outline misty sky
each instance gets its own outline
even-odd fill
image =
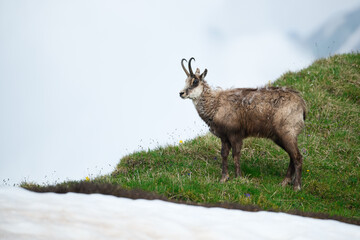
[[[24,179],[38,182],[71,179],[82,179],[86,176],[92,176],[111,171],[123,156],[141,148],[153,148],[159,145],[174,144],[206,132],[206,128],[198,116],[191,102],[180,99],[178,94],[184,85],[185,75],[180,66],[180,59],[195,57],[194,67],[209,69],[207,79],[210,85],[225,87],[256,87],[275,80],[287,71],[300,69],[310,64],[315,58],[308,49],[303,48],[293,41],[291,37],[306,38],[315,31],[332,16],[350,11],[360,5],[357,0],[327,1],[234,1],[147,1],[143,0],[129,1],[12,1],[0,0],[0,181],[18,183]]]

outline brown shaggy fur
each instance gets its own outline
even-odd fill
[[[302,157],[297,145],[297,137],[303,129],[306,115],[306,106],[305,102],[297,91],[283,87],[284,88],[271,87],[254,89],[246,88],[241,88],[225,90],[212,90],[204,79],[206,75],[207,69],[201,75],[199,69],[192,75],[191,62],[192,58],[189,62],[189,73],[184,69],[187,76],[185,89],[179,93],[182,98],[188,98],[192,99],[199,115],[206,123],[209,127],[211,132],[221,139],[222,145],[221,153],[222,159],[222,176],[221,181],[224,182],[229,178],[227,160],[231,147],[235,164],[236,177],[241,176],[239,160],[243,139],[247,137],[259,137],[268,138],[272,140],[289,154],[290,158],[290,163],[284,180],[281,184],[284,186],[290,183],[294,183],[294,190],[301,190]]]

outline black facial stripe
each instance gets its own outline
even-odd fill
[[[187,88],[190,90],[191,90],[197,87],[198,85],[199,84],[195,85],[191,85],[190,87]]]
[[[194,78],[191,80],[191,84],[185,91],[188,96],[189,92],[190,91],[195,88],[199,85],[200,80],[196,78]],[[194,81],[197,80],[196,84],[194,84]]]
[[[194,88],[198,86],[199,84],[199,79],[195,78],[192,80],[192,83],[191,88]]]

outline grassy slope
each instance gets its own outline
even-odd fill
[[[303,189],[299,192],[294,192],[291,187],[282,188],[280,184],[285,174],[289,161],[288,155],[281,149],[269,140],[252,138],[245,140],[242,152],[241,163],[242,172],[245,177],[235,179],[233,160],[229,159],[230,180],[222,185],[219,181],[221,175],[220,140],[209,134],[205,135],[175,146],[160,147],[151,151],[136,152],[123,158],[112,175],[98,177],[92,181],[96,183],[110,183],[128,189],[140,189],[157,193],[171,199],[201,203],[213,203],[224,202],[239,203],[245,205],[256,205],[263,209],[272,209],[282,211],[288,211],[297,210],[307,212],[320,212],[360,220],[360,129],[359,125],[360,113],[360,54],[347,54],[319,60],[306,69],[295,73],[289,72],[280,77],[273,85],[288,86],[301,91],[308,105],[308,112],[305,131],[299,136],[299,147],[304,157],[303,174]]]

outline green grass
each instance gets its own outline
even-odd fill
[[[307,103],[308,111],[305,130],[299,137],[299,148],[304,158],[302,180],[302,191],[294,192],[291,186],[283,188],[280,184],[285,175],[289,160],[288,155],[270,140],[251,138],[245,140],[242,151],[241,162],[242,178],[234,178],[234,165],[231,157],[229,160],[230,181],[220,184],[221,171],[220,140],[208,133],[175,146],[160,147],[154,150],[136,152],[122,158],[113,174],[97,177],[91,182],[112,184],[127,189],[140,189],[162,195],[170,199],[199,203],[238,203],[244,205],[255,205],[265,210],[314,212],[340,216],[356,220],[360,220],[360,66],[360,53],[352,53],[318,60],[309,67],[298,72],[289,72],[280,77],[273,85],[292,87],[301,92]],[[22,187],[31,188],[31,184],[24,183]]]

